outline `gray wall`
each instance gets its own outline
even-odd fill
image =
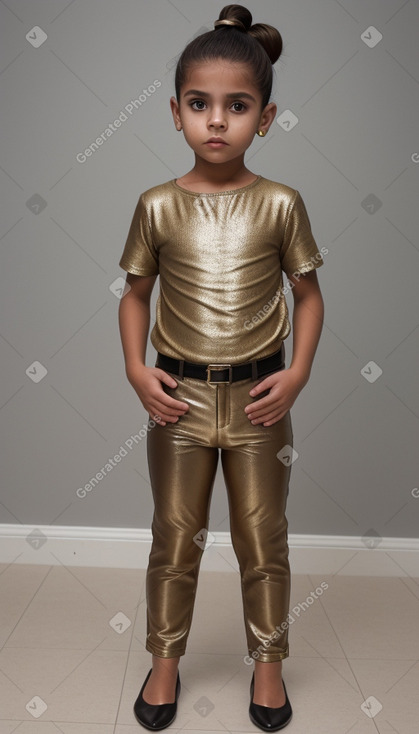
[[[144,439],[127,451],[129,438],[143,428],[147,415],[125,376],[118,326],[118,278],[126,278],[118,263],[140,192],[184,173],[193,166],[193,155],[172,124],[169,106],[176,57],[193,35],[211,27],[223,3],[194,0],[84,0],[9,0],[1,5],[0,93],[2,98],[0,176],[3,213],[1,223],[1,323],[2,371],[0,406],[3,451],[1,523],[149,528],[153,514]],[[419,76],[417,33],[419,18],[418,2],[396,0],[254,0],[246,3],[257,22],[269,22],[281,29],[286,47],[276,67],[274,95],[279,115],[289,108],[300,120],[288,133],[275,122],[264,140],[256,138],[246,157],[250,170],[299,189],[305,201],[318,245],[330,249],[318,274],[326,306],[324,328],[311,378],[292,409],[297,459],[292,468],[288,512],[290,533],[411,537],[417,534],[419,512],[418,483],[418,204],[419,140],[417,136]],[[155,79],[162,83],[83,164],[76,159]],[[210,530],[228,530],[228,506],[220,473],[213,494]],[[123,446],[127,452],[83,499],[76,494]],[[372,25],[384,36],[373,48],[360,35]],[[364,377],[362,369],[373,360],[383,372],[373,383]],[[48,37],[38,48],[39,31],[29,33],[35,25],[43,29]],[[40,362],[48,373],[36,383],[29,377],[43,374],[33,363]],[[286,342],[288,366],[291,358],[292,334]],[[149,347],[148,364],[154,364],[154,350]]]

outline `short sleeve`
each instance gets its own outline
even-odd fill
[[[158,253],[153,242],[146,206],[143,193],[139,199],[133,216],[123,252],[119,264],[121,268],[136,275],[146,276],[157,275],[159,271]]]
[[[305,273],[323,264],[323,257],[318,248],[312,233],[309,217],[303,199],[297,190],[289,208],[285,228],[283,240],[280,250],[281,267],[289,278],[295,273]]]

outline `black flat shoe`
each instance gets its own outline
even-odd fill
[[[177,674],[177,678],[175,694],[175,703],[170,703],[157,705],[153,705],[146,702],[142,695],[152,671],[151,668],[144,682],[136,701],[134,705],[134,714],[138,722],[147,729],[158,731],[167,727],[173,722],[176,717],[177,709],[177,702],[181,687],[179,673]]]
[[[277,731],[285,727],[290,721],[292,717],[292,709],[287,694],[284,681],[283,683],[286,700],[284,706],[273,708],[253,703],[254,683],[254,674],[253,674],[250,688],[251,700],[249,710],[249,716],[252,722],[263,731]]]

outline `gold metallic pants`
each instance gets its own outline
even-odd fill
[[[152,525],[153,539],[146,579],[147,609],[146,650],[158,656],[170,658],[184,655],[192,618],[203,547],[193,540],[202,528],[208,528],[210,502],[220,449],[223,472],[228,495],[232,544],[239,563],[248,654],[265,663],[280,660],[289,656],[287,620],[290,594],[290,570],[288,556],[286,505],[291,466],[285,466],[276,455],[286,445],[294,445],[290,412],[272,426],[252,425],[243,408],[252,401],[248,391],[264,378],[254,381],[250,378],[230,384],[213,384],[187,377],[182,380],[172,375],[178,382],[178,388],[163,387],[168,394],[189,404],[189,411],[174,424],[157,425],[148,432],[147,443],[149,468],[155,508]]]

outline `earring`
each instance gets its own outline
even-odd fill
[[[264,137],[266,135],[266,131],[262,130],[260,130],[256,133],[261,137]]]

